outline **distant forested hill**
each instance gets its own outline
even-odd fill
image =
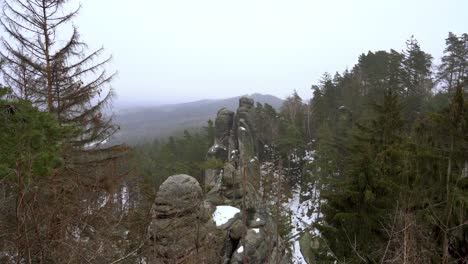
[[[224,99],[203,100],[185,103],[167,105],[138,107],[119,109],[115,112],[114,122],[120,126],[120,131],[111,139],[112,143],[124,143],[133,144],[147,141],[151,141],[157,138],[163,138],[186,129],[200,128],[206,125],[207,120],[211,119],[214,121],[217,112],[220,108],[225,107],[234,111],[238,105],[238,101],[241,96]],[[248,97],[254,98],[255,102],[267,103],[273,106],[274,108],[279,109],[283,101],[282,99],[271,95],[257,94],[253,94]]]

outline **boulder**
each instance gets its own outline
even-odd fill
[[[245,240],[245,243],[241,240],[239,243],[239,246],[236,251],[234,251],[230,264],[243,264],[244,255],[245,253],[247,259],[249,263],[264,263],[269,257],[267,253],[268,247],[267,240],[264,233],[259,229],[248,229],[245,238],[242,239]],[[244,244],[246,245],[244,249]]]
[[[266,222],[260,214],[256,213],[251,221],[250,220],[249,226],[252,228],[257,228],[265,226]]]
[[[201,187],[196,179],[188,175],[181,174],[179,175],[174,175],[169,177],[160,187],[156,197],[153,209],[153,215],[157,218],[168,218],[174,216],[186,215],[197,210],[202,200],[203,195]]]
[[[236,240],[240,240],[242,236],[244,230],[244,226],[241,220],[242,219],[236,219],[236,220],[229,228],[229,235],[231,239]]]
[[[160,187],[156,197],[151,213],[152,219],[149,230],[149,234],[153,259],[149,262],[154,264],[165,263],[193,263],[190,261],[206,261],[209,263],[218,263],[221,248],[211,245],[221,237],[215,234],[215,229],[209,225],[208,216],[202,204],[203,199],[202,190],[198,182],[191,176],[182,174],[170,176]]]

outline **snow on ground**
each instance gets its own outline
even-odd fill
[[[291,211],[291,231],[288,237],[295,237],[292,245],[293,263],[298,264],[305,264],[306,262],[300,250],[299,237],[299,233],[300,233],[311,225],[317,217],[316,211],[309,216],[308,211],[314,209],[314,203],[310,193],[306,193],[302,194],[309,198],[301,202],[300,198],[301,196],[301,188],[299,183],[294,188],[292,192],[292,197],[288,201],[287,206]]]
[[[238,253],[242,253],[243,251],[243,246],[240,246],[237,250]]]
[[[219,206],[216,206],[216,209],[212,216],[216,224],[216,226],[220,226],[227,223],[230,219],[231,219],[238,213],[240,213],[240,209],[230,206],[223,205]]]
[[[315,150],[306,150],[305,153],[303,160],[307,162],[308,163],[312,163],[314,159],[315,154]]]
[[[110,199],[108,195],[107,194],[103,194],[105,195],[98,197],[98,209],[103,208],[107,204]]]
[[[121,199],[122,211],[125,211],[123,212],[128,213],[129,209],[129,192],[128,188],[126,184],[124,184],[121,190]]]
[[[210,148],[209,151],[210,152],[215,153],[217,149],[221,149],[226,150],[226,148],[217,144],[216,144]]]

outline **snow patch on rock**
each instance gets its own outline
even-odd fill
[[[223,205],[219,205],[221,206],[216,206],[216,209],[212,216],[216,224],[216,226],[220,226],[227,223],[230,219],[234,218],[234,216],[238,213],[240,213],[240,209],[239,209],[235,207]]]
[[[238,248],[237,251],[238,253],[242,253],[243,251],[243,246],[242,246]]]

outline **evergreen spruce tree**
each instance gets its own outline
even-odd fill
[[[323,97],[323,93],[318,85],[313,85],[311,89],[312,89],[313,93],[313,97],[310,99],[309,106],[311,109],[311,122],[310,120],[311,132],[313,138],[316,138],[319,129],[322,124],[326,119],[326,111]]]
[[[60,164],[59,154],[60,150],[61,140],[67,134],[75,132],[72,128],[64,128],[60,127],[56,119],[48,113],[41,112],[28,101],[24,100],[8,100],[5,98],[11,94],[11,90],[0,86],[0,120],[2,129],[0,131],[0,180],[15,181],[17,175],[21,174],[22,188],[31,188],[30,185],[34,184],[35,177],[47,177],[51,175],[54,168]]]
[[[442,62],[438,70],[437,77],[438,81],[442,83],[444,87],[449,94],[453,94],[455,92],[455,88],[457,84],[463,82],[468,76],[468,35],[466,32],[459,37],[450,31],[446,40],[446,47],[444,51],[444,55],[442,58]]]
[[[62,139],[76,132],[72,127],[61,127],[55,117],[49,113],[41,111],[25,100],[11,99],[11,89],[0,86],[0,183],[1,197],[0,216],[1,230],[3,236],[0,248],[4,255],[10,255],[30,263],[39,263],[44,261],[44,255],[50,255],[52,250],[42,252],[45,245],[43,241],[51,211],[43,210],[43,205],[49,203],[52,194],[45,190],[56,170],[61,166],[63,161],[60,157]],[[1,256],[0,261],[9,261]]]
[[[421,96],[426,95],[431,87],[430,78],[431,72],[432,56],[422,51],[419,42],[412,36],[406,43],[407,48],[403,51],[404,57],[402,62],[403,66],[403,72],[402,77],[405,87],[406,92],[406,96],[412,95]]]
[[[370,262],[377,261],[381,254],[379,250],[388,238],[382,227],[389,213],[395,206],[395,202],[398,197],[400,183],[402,176],[402,130],[403,122],[401,118],[401,108],[398,102],[398,97],[395,93],[388,90],[384,97],[383,105],[374,105],[376,116],[367,126],[358,124],[353,142],[349,150],[350,157],[345,172],[345,180],[333,183],[327,191],[321,195],[326,201],[322,208],[323,217],[323,225],[317,225],[326,243],[336,259],[347,263]]]
[[[449,106],[440,111],[432,113],[415,125],[414,147],[416,155],[412,172],[415,176],[414,185],[420,188],[424,201],[420,207],[421,226],[425,226],[431,237],[427,247],[433,249],[432,260],[444,263],[450,263],[456,261],[460,263],[467,260],[468,252],[468,243],[466,239],[468,235],[468,229],[466,222],[468,211],[466,204],[468,197],[468,165],[466,153],[468,152],[468,105],[464,100],[463,90],[468,84],[465,82],[454,87],[454,93]]]
[[[204,131],[206,134],[206,140],[208,143],[209,144],[210,142],[214,142],[215,138],[215,128],[214,123],[210,118],[207,122],[207,126],[205,128],[204,126]]]
[[[404,117],[409,121],[408,124],[411,124],[417,117],[422,115],[422,107],[425,101],[430,97],[430,93],[433,86],[431,76],[432,56],[422,51],[418,42],[413,36],[406,42],[407,48],[403,52],[404,58],[402,62],[402,66],[403,70],[400,79],[401,77],[404,92],[404,96],[403,100],[405,105]]]

